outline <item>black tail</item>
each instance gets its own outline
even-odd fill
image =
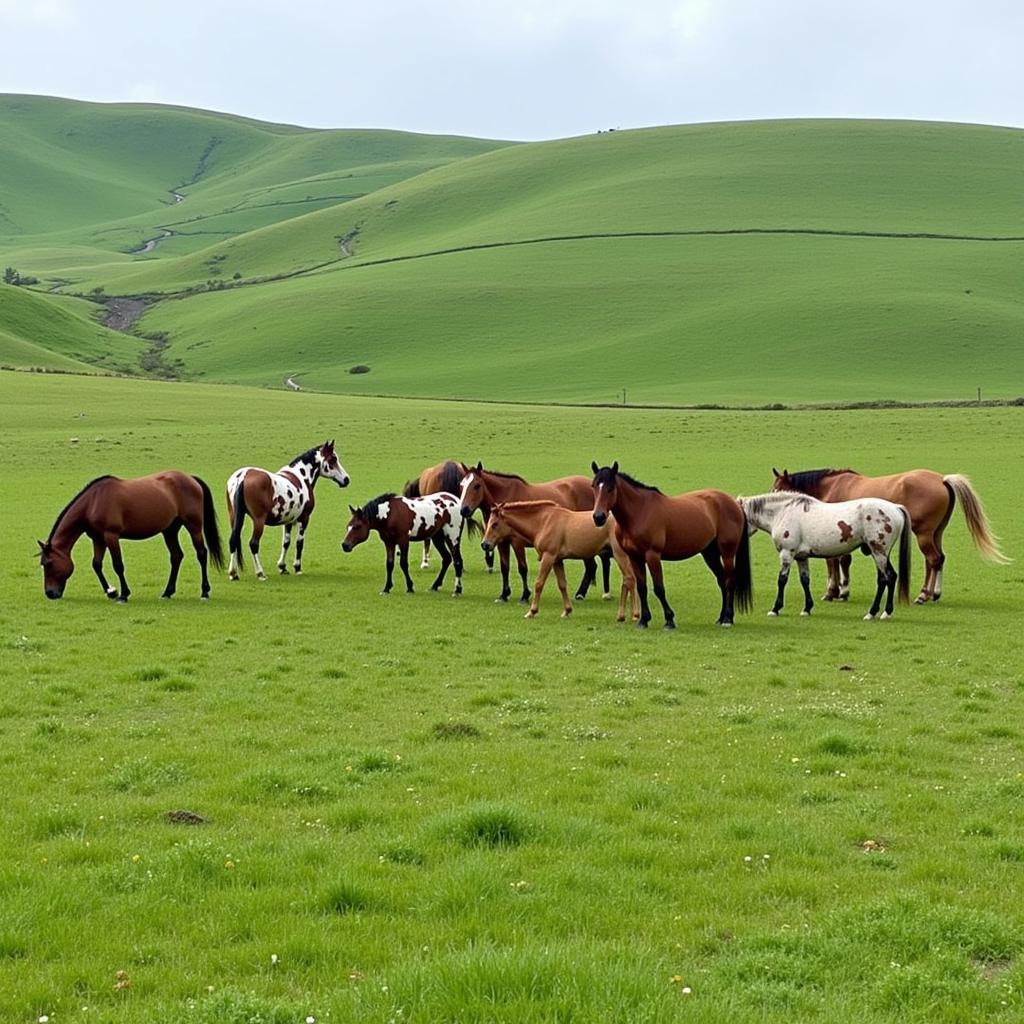
[[[473,517],[463,518],[463,527],[470,537],[479,536],[484,532],[482,527]]]
[[[223,552],[213,497],[209,487],[204,480],[196,476],[194,478],[201,488],[203,493],[203,530],[205,543],[209,556],[217,570],[223,569]]]
[[[736,554],[734,569],[734,606],[741,612],[750,612],[753,606],[753,597],[749,533],[745,514],[743,514],[742,535]]]
[[[242,530],[247,509],[244,496],[244,477],[239,483],[233,496],[233,523],[229,541],[229,553],[237,555],[238,570],[242,570],[244,566],[241,539]]]
[[[402,493],[403,497],[410,498],[416,498],[421,497],[419,479],[418,479],[408,481],[403,489]]]
[[[461,481],[464,474],[464,466],[456,461],[448,460],[443,465],[440,476],[440,485],[439,489],[442,491],[459,495]]]
[[[910,597],[910,541],[912,534],[912,526],[910,513],[905,507],[900,506],[904,519],[904,523],[900,538],[898,574],[898,600],[902,603],[909,603]]]

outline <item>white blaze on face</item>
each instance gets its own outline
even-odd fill
[[[465,478],[462,483],[460,497],[460,504],[465,504],[467,499],[466,498],[469,486],[474,482],[474,474],[470,473]]]

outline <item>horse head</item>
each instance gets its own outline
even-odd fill
[[[461,516],[468,519],[486,498],[486,489],[483,479],[483,472],[482,462],[478,461],[477,466],[468,469],[460,482]]]
[[[513,532],[511,527],[504,515],[504,503],[499,503],[492,508],[488,518],[486,528],[480,547],[486,552],[492,551],[497,544],[510,538]]]
[[[787,468],[780,473],[775,467],[771,467],[774,479],[772,489],[774,491],[793,491],[797,489],[794,484]]]
[[[334,449],[335,441],[331,439],[322,445],[317,454],[317,458],[322,475],[333,480],[341,487],[347,487],[351,479],[338,459]]]
[[[44,542],[40,540],[38,544],[40,549],[40,563],[43,569],[44,577],[44,593],[48,599],[58,599],[62,597],[67,581],[74,571],[74,564],[69,553],[56,550],[50,541]]]
[[[603,526],[607,520],[609,513],[614,509],[616,484],[619,468],[617,460],[609,467],[599,467],[595,460],[591,463],[594,475],[592,483],[595,493],[595,502],[593,512],[593,519],[596,526]]]
[[[368,538],[370,531],[370,524],[369,517],[365,511],[350,505],[349,508],[352,515],[341,545],[343,551],[347,553],[352,551],[355,547],[362,543]]]

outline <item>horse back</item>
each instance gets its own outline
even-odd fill
[[[89,496],[88,518],[91,528],[97,532],[113,532],[125,539],[145,539],[165,530],[177,519],[187,521],[202,520],[203,492],[195,478],[179,470],[166,470],[140,478],[128,479],[110,478],[97,486]]]
[[[860,498],[879,498],[907,508],[915,524],[927,524],[940,521],[946,514],[949,504],[949,494],[939,473],[926,469],[918,469],[900,473],[876,477],[868,477],[853,473],[840,474],[833,479],[827,489],[822,491],[822,500],[834,502],[852,500]]]

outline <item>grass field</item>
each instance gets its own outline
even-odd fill
[[[1017,639],[1021,609],[1020,410],[705,413],[483,406],[0,372],[0,453],[8,484],[0,518],[5,567],[0,576],[0,758],[10,779],[0,817],[0,1020],[108,1022],[479,1021],[1018,1021],[1024,1014],[1024,914],[1015,898],[1024,869],[1021,816],[1024,696]],[[611,605],[588,599],[564,622],[551,589],[535,622],[492,602],[498,586],[471,550],[464,598],[419,591],[382,598],[383,550],[374,540],[346,557],[337,549],[350,503],[362,503],[449,454],[544,479],[617,458],[626,470],[671,492],[708,485],[750,494],[769,486],[772,464],[793,469],[840,463],[872,473],[921,465],[971,475],[1013,565],[989,567],[972,551],[959,511],[948,532],[945,598],[936,607],[899,609],[890,623],[863,623],[872,574],[857,560],[852,604],[766,618],[777,563],[764,536],[753,538],[756,610],[729,632],[714,628],[718,593],[702,564],[670,565],[666,582],[681,627],[674,635],[615,626]],[[46,602],[33,550],[66,500],[92,476],[179,466],[204,476],[218,494],[231,470],[248,462],[274,467],[330,436],[354,482],[343,494],[321,485],[301,577],[215,582],[212,602],[199,603],[197,569],[186,559],[175,601],[159,602],[167,561],[160,540],[125,546],[132,602],[113,606],[99,592],[83,545],[64,601]],[[202,825],[169,823],[173,809],[202,815]],[[277,560],[273,533],[263,560]]]
[[[11,184],[0,224],[0,261],[65,294],[147,295],[152,303],[137,330],[167,337],[159,370],[190,379],[280,387],[291,373],[308,389],[346,394],[592,402],[627,400],[645,404],[792,404],[804,401],[931,400],[1020,397],[1023,376],[1020,259],[1024,247],[1019,130],[970,125],[871,121],[774,121],[664,127],[529,144],[363,131],[315,131],[178,108],[83,104],[34,96],[0,99],[0,175]],[[10,331],[0,307],[0,365],[65,367],[74,345],[39,322],[27,336]],[[146,345],[126,365],[137,373],[156,372]],[[130,252],[160,236],[150,253]]]

